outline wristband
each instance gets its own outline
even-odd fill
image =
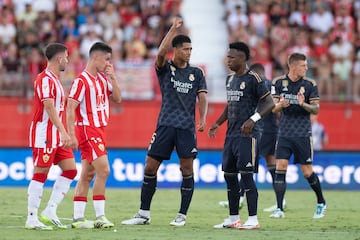
[[[255,123],[261,119],[261,115],[257,112],[256,112],[249,118],[255,122]]]

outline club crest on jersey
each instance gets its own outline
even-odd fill
[[[241,90],[245,89],[246,86],[245,82],[241,82],[240,84],[240,88]]]
[[[282,80],[282,84],[283,88],[282,91],[288,91],[288,87],[287,89],[289,82],[288,84],[288,80]]]
[[[304,86],[301,86],[299,90],[300,93],[303,94],[305,93],[305,90]]]
[[[106,150],[105,149],[105,148],[104,144],[100,143],[98,146],[98,148],[102,151]]]
[[[46,163],[49,161],[50,157],[48,154],[46,154],[42,156],[43,162]]]
[[[196,80],[195,79],[194,74],[190,74],[189,76],[189,80],[192,81]]]

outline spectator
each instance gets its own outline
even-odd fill
[[[323,150],[326,145],[328,144],[329,139],[324,127],[318,120],[318,115],[312,114],[311,115],[310,119],[311,121],[312,135],[313,145],[313,149],[316,151]]]
[[[318,4],[316,8],[316,11],[310,14],[308,24],[311,29],[315,31],[320,31],[324,33],[328,33],[334,26],[334,18],[331,12],[327,10],[325,10],[322,4]]]
[[[249,22],[248,16],[246,15],[240,5],[236,5],[235,7],[235,11],[232,13],[231,13],[227,19],[227,26],[229,30],[229,32],[232,32],[237,30],[240,23],[243,26],[247,26]]]
[[[332,72],[332,65],[327,54],[321,54],[317,62],[316,60],[312,65],[315,71],[317,78],[318,82],[317,80],[319,94],[323,100],[327,101],[332,100],[333,100],[333,85],[334,85],[331,74]]]
[[[38,17],[38,13],[34,11],[33,12],[32,5],[30,3],[26,3],[25,8],[25,10],[19,13],[16,18],[17,20],[17,22],[24,21],[31,26],[34,26],[35,22]]]
[[[10,42],[14,42],[14,41],[16,37],[16,28],[14,23],[11,23],[9,18],[0,18],[0,39],[1,43],[6,45],[10,43]]]
[[[1,87],[2,89],[11,90],[20,90],[23,76],[23,67],[19,57],[18,56],[18,50],[17,45],[13,42],[7,46],[6,56],[3,59],[3,67],[4,71],[3,78],[3,82]]]

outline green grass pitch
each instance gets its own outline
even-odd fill
[[[360,240],[360,221],[359,207],[360,191],[324,191],[328,204],[328,209],[325,218],[314,220],[312,216],[315,210],[315,195],[312,190],[304,191],[288,190],[286,194],[288,209],[285,213],[286,219],[270,219],[267,212],[263,212],[263,208],[268,207],[275,203],[275,197],[273,192],[269,190],[259,190],[259,207],[258,216],[261,228],[257,230],[242,231],[234,229],[213,229],[212,225],[221,223],[228,214],[228,210],[218,205],[219,201],[226,200],[226,189],[196,189],[188,214],[187,224],[183,227],[172,227],[168,225],[175,216],[179,207],[180,192],[176,189],[158,189],[153,199],[151,215],[152,221],[150,225],[140,226],[124,226],[120,224],[122,220],[132,217],[138,209],[139,203],[140,189],[107,189],[106,216],[114,222],[116,231],[112,230],[82,229],[74,229],[47,231],[25,230],[24,226],[26,218],[27,198],[26,188],[0,188],[0,202],[1,206],[0,219],[0,240],[17,240],[28,239],[41,240],[48,239],[54,240],[58,239],[65,240],[110,240],[114,239],[125,240],[160,240],[165,239],[169,240],[202,239],[206,240],[225,239],[260,239],[269,240],[273,239],[310,240],[334,239]],[[72,202],[73,191],[70,191],[58,209],[58,216],[68,225],[71,221],[73,207]],[[95,219],[91,200],[87,204],[86,217],[90,220]],[[45,189],[40,211],[44,208],[49,196],[51,189]],[[247,220],[246,204],[240,212],[241,220]]]

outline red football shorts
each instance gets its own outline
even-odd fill
[[[104,128],[103,127],[99,128],[96,128],[88,126],[77,126],[76,128],[76,132],[77,138],[79,142],[79,148],[81,152],[81,160],[85,160],[85,159],[90,163],[97,158],[107,154],[106,148],[105,145]]]
[[[55,165],[56,165],[61,161],[67,159],[73,159],[74,155],[71,149],[62,147],[58,147],[56,148],[32,148],[33,156],[34,166],[41,167],[51,167],[53,163]]]

